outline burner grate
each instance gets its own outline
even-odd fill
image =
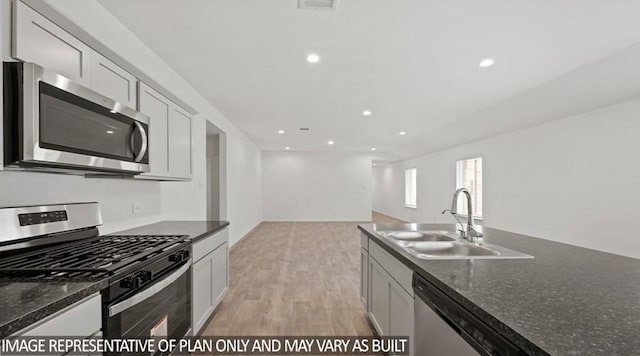
[[[112,274],[118,269],[138,261],[146,259],[176,244],[183,242],[188,237],[185,235],[114,235],[110,236],[101,236],[45,248],[14,256],[3,258],[0,262],[0,275],[5,276],[13,276],[27,273],[31,273],[48,276],[65,275],[82,275],[88,273],[103,273]]]

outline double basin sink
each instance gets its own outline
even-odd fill
[[[395,243],[401,247],[416,258],[428,260],[463,259],[509,259],[530,258],[534,257],[522,253],[495,245],[482,242],[472,242],[463,239],[454,233],[440,230],[377,230],[376,232],[381,236]]]

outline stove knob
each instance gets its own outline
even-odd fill
[[[176,253],[169,256],[169,261],[178,263],[182,261],[182,255],[180,253]]]
[[[134,275],[136,276],[127,277],[122,280],[121,279],[120,285],[122,288],[131,289],[135,289],[139,287],[142,281],[140,275]]]
[[[169,261],[178,263],[181,262],[187,258],[188,258],[189,254],[189,252],[185,250],[181,250],[169,256]]]

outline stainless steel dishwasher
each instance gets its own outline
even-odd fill
[[[429,356],[454,355],[458,356],[477,355],[525,355],[525,353],[453,300],[428,281],[414,273],[413,286],[415,293],[414,305],[415,309],[415,335],[414,346],[416,355]]]

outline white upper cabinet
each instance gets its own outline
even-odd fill
[[[132,75],[121,68],[98,53],[92,53],[91,74],[91,85],[92,89],[133,109],[136,109],[136,85],[137,79]]]
[[[165,97],[144,83],[139,82],[138,109],[142,113],[150,117],[149,138],[149,148],[150,172],[136,177],[142,179],[173,180],[187,180],[191,178],[191,116]]]
[[[61,28],[20,1],[14,1],[13,32],[13,56],[23,61],[36,63],[94,90],[131,108],[136,108],[136,78]]]
[[[140,81],[136,77],[91,48],[68,32],[20,1],[13,1],[13,19],[12,56],[26,62],[32,62],[62,75],[124,105],[137,110],[150,117],[149,134],[149,149],[150,171],[135,178],[158,180],[189,180],[192,176],[192,118],[190,114],[165,96]]]
[[[23,61],[35,63],[52,70],[86,86],[91,86],[90,78],[91,56],[93,51],[86,45],[55,24],[21,2],[16,0],[13,4],[13,27],[12,50],[14,57]]]
[[[169,131],[168,130],[170,117],[172,109],[172,102],[142,82],[139,82],[138,108],[140,112],[150,117],[149,132],[149,156],[150,172],[143,176],[169,177],[169,164],[168,155],[169,151],[168,144]]]
[[[192,134],[192,122],[191,117],[188,113],[177,106],[173,106],[173,113],[169,125],[170,136],[169,134],[169,165],[171,176],[179,178],[190,179],[192,172],[191,152]]]

